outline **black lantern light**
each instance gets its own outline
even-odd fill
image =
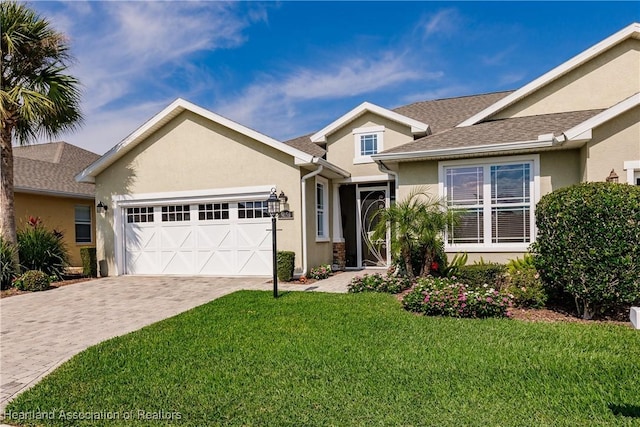
[[[106,205],[101,201],[100,200],[98,204],[96,207],[97,213],[106,213],[107,209],[108,211],[108,206]]]
[[[277,218],[283,210],[282,208],[284,205],[284,210],[288,211],[287,197],[282,190],[280,196],[277,195],[276,188],[272,188],[269,197],[266,201],[268,214],[272,217],[272,245],[273,267],[273,292],[274,298],[278,298],[278,292],[277,288],[278,284],[277,271],[277,233],[276,224]]]

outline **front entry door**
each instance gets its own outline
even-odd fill
[[[359,267],[387,267],[389,234],[388,232],[384,239],[373,240],[373,233],[377,225],[380,221],[379,211],[386,208],[389,202],[388,195],[388,188],[386,187],[362,187],[358,188],[358,209],[359,219],[358,224],[359,228],[358,237],[358,253]]]

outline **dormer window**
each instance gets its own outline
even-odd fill
[[[372,161],[371,156],[380,152],[383,151],[383,142],[384,126],[372,126],[353,129],[355,149],[354,164],[363,163],[371,163]]]

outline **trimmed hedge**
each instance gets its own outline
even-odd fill
[[[48,289],[50,285],[51,281],[50,277],[42,271],[36,270],[28,270],[18,278],[15,283],[17,289],[25,291],[42,291]]]
[[[80,252],[83,269],[83,275],[87,277],[97,277],[97,264],[96,247],[81,247]]]
[[[506,274],[506,265],[495,263],[483,263],[481,264],[465,265],[459,267],[455,276],[458,282],[463,283],[472,288],[479,288],[486,284],[493,288],[500,290],[504,288],[507,283]]]
[[[640,301],[640,187],[623,184],[598,182],[580,184],[554,191],[542,197],[536,208],[537,240],[531,247],[536,267],[547,286],[569,293],[575,299],[578,311],[586,320],[605,309]]]
[[[291,281],[293,275],[295,264],[295,252],[291,251],[277,251],[277,275],[279,280],[286,282]]]

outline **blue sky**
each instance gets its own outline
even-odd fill
[[[316,131],[365,100],[389,108],[419,101],[518,88],[631,23],[640,21],[640,3],[636,2],[284,2],[116,2],[77,1],[71,2],[35,2],[30,5],[68,35],[76,61],[71,70],[84,84],[83,109],[86,119],[82,129],[59,138],[102,154],[179,96],[282,141]]]

